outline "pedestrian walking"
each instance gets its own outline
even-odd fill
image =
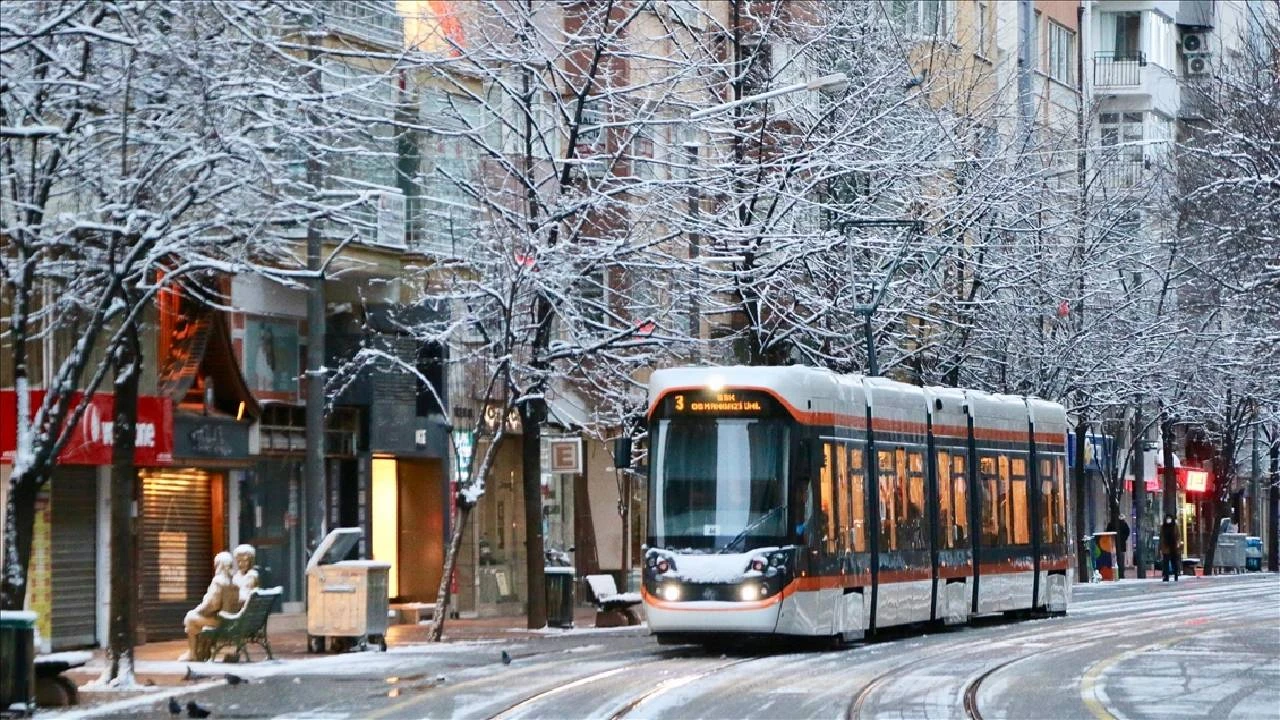
[[[1162,560],[1162,581],[1167,582],[1171,574],[1175,582],[1179,580],[1180,568],[1180,558],[1181,542],[1176,524],[1173,515],[1166,514],[1160,530],[1159,548]]]
[[[1106,528],[1107,531],[1116,533],[1115,539],[1116,559],[1117,576],[1122,579],[1124,578],[1125,559],[1127,552],[1128,542],[1131,532],[1130,527],[1123,516],[1119,516],[1118,518],[1109,522]]]

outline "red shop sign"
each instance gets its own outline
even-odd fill
[[[1187,492],[1201,493],[1208,490],[1212,479],[1210,471],[1200,468],[1185,466],[1175,467],[1175,474],[1178,485]],[[1164,466],[1157,466],[1158,477],[1163,478]]]
[[[111,465],[112,459],[114,395],[106,393],[98,393],[93,396],[58,458],[59,464],[94,465]],[[135,463],[140,466],[166,465],[172,462],[173,442],[173,417],[172,402],[167,398],[152,396],[138,396],[138,420]],[[0,448],[0,462],[12,463],[16,457],[17,437],[17,394],[15,390],[0,390]],[[33,417],[44,398],[45,390],[30,391],[30,409]],[[72,411],[83,398],[83,393],[77,391],[72,398]]]

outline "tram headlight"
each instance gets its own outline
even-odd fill
[[[676,583],[665,583],[662,588],[662,596],[666,601],[675,602],[679,600],[681,595],[680,588]]]
[[[740,600],[748,602],[758,600],[760,596],[760,586],[753,583],[748,583],[741,586],[740,591]]]

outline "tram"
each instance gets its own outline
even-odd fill
[[[858,639],[890,626],[934,622],[958,624],[989,613],[1065,613],[1071,592],[1071,550],[1065,492],[1066,420],[1063,406],[1042,400],[951,388],[915,387],[883,378],[844,375],[809,367],[735,367],[677,367],[653,372],[649,386],[649,512],[641,591],[650,630],[660,642],[706,642],[726,636],[781,635]]]

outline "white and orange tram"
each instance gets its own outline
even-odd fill
[[[926,622],[962,623],[978,615],[1024,612],[1064,613],[1071,594],[1070,544],[1064,487],[1066,424],[1064,407],[1047,401],[950,388],[920,388],[881,378],[844,375],[808,367],[736,367],[678,367],[652,373],[649,396],[649,508],[642,591],[649,627],[661,642],[708,641],[726,636],[777,635],[859,638],[889,626]]]

